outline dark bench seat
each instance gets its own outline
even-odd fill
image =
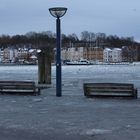
[[[36,95],[40,94],[40,89],[36,87],[35,82],[33,81],[0,81],[0,94],[15,94],[30,95]]]
[[[126,97],[137,98],[137,89],[135,89],[133,84],[123,83],[84,83],[83,87],[84,89],[84,95],[88,97]]]

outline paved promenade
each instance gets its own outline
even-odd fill
[[[82,89],[78,89],[65,87],[63,90],[64,95],[61,97],[55,97],[55,89],[53,88],[43,90],[41,96],[27,97],[29,96],[10,96],[8,95],[0,98],[0,108],[1,112],[0,117],[0,134],[1,140],[60,140],[66,139],[83,140],[87,139],[88,140],[119,140],[139,140],[140,136],[140,99],[135,100],[121,99],[90,99],[84,97]]]

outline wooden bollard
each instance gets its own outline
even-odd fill
[[[38,53],[38,83],[41,84],[51,84],[51,54],[50,54],[51,52],[46,49],[47,50],[43,49],[42,48],[41,52]]]

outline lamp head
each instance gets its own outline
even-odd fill
[[[50,14],[54,17],[59,18],[65,15],[65,14],[67,10],[67,8],[63,7],[56,7],[52,8],[49,8]]]

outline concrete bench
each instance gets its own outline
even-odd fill
[[[84,95],[88,97],[126,97],[137,98],[137,89],[135,89],[133,84],[121,83],[84,83],[83,87],[84,89]]]
[[[37,87],[36,86],[34,81],[0,81],[0,94],[15,94],[30,95],[39,95],[40,93],[40,89]]]

